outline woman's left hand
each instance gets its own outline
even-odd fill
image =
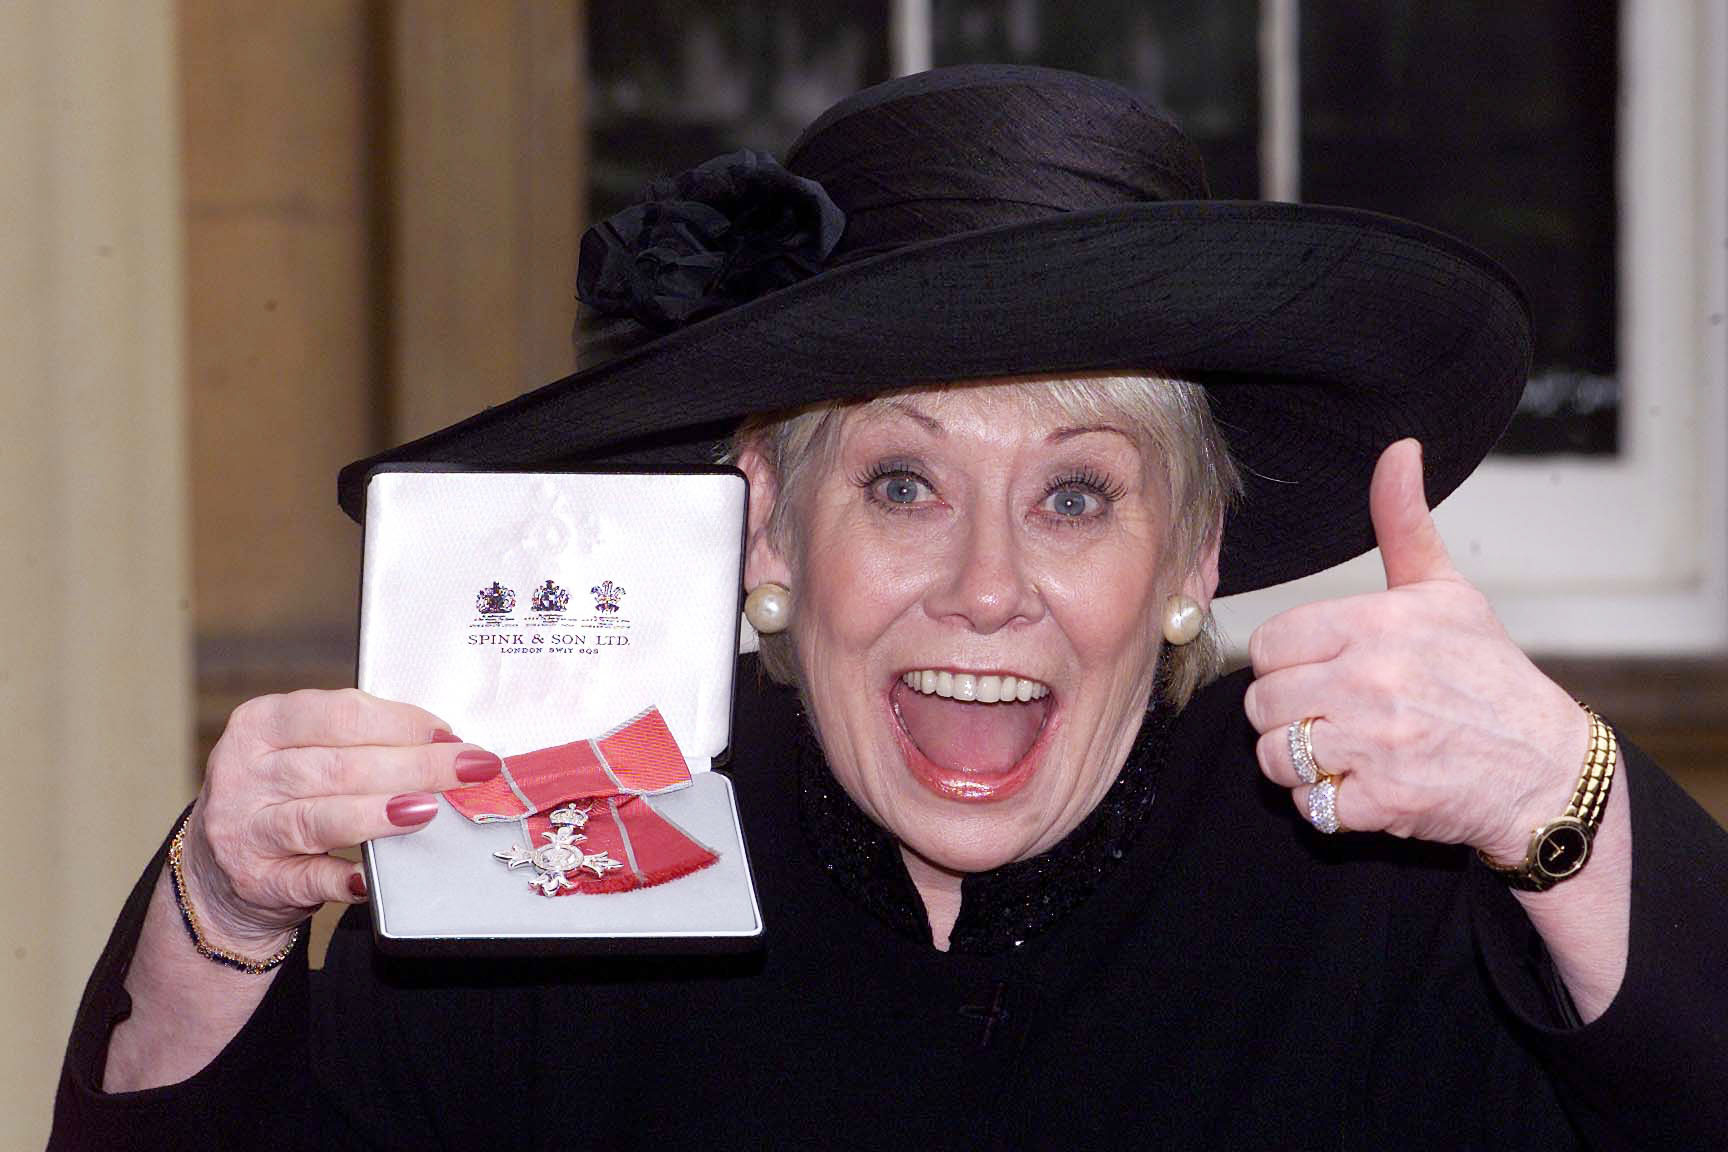
[[[1570,799],[1586,755],[1590,727],[1587,714],[1512,643],[1484,596],[1454,569],[1424,499],[1420,446],[1412,439],[1388,447],[1377,463],[1370,490],[1371,516],[1386,570],[1386,591],[1303,606],[1266,621],[1250,638],[1250,652],[1256,678],[1246,691],[1246,715],[1261,734],[1257,747],[1259,765],[1269,778],[1292,791],[1298,810],[1307,818],[1309,786],[1300,781],[1292,761],[1288,726],[1312,716],[1311,743],[1320,771],[1336,776],[1336,816],[1344,829],[1471,845],[1504,865],[1523,860],[1534,828],[1562,814]]]

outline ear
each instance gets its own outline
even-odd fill
[[[768,526],[779,495],[778,479],[770,465],[754,443],[748,443],[741,450],[736,464],[748,480],[748,506],[744,582],[746,589],[753,589],[764,583],[773,582],[791,588],[793,583],[790,566],[771,538]]]

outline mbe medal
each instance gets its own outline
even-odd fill
[[[590,809],[566,806],[548,814],[554,830],[542,834],[547,843],[539,847],[514,845],[507,851],[494,852],[495,857],[506,862],[510,869],[529,865],[538,871],[528,885],[546,896],[556,895],[560,889],[575,889],[579,885],[568,875],[573,872],[588,871],[598,878],[623,866],[606,852],[587,854],[578,845],[588,838],[578,830],[586,825]]]

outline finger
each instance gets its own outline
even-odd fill
[[[1377,830],[1360,804],[1356,800],[1359,789],[1352,786],[1350,775],[1333,776],[1331,783],[1332,799],[1331,810],[1337,821],[1333,833],[1373,831]],[[1324,806],[1316,807],[1313,803],[1313,797],[1318,785],[1300,785],[1292,790],[1292,800],[1301,818],[1322,831],[1326,831],[1319,821],[1324,818]]]
[[[1264,734],[1308,717],[1334,714],[1338,705],[1338,666],[1329,661],[1324,663],[1307,663],[1276,669],[1258,677],[1249,684],[1244,697],[1244,711],[1253,726]]]
[[[262,808],[253,814],[251,839],[258,856],[277,862],[299,856],[320,856],[336,850],[355,847],[366,841],[411,833],[431,822],[440,813],[443,804],[434,793],[413,792],[397,794],[351,795],[289,800]]]
[[[1295,788],[1304,784],[1296,769],[1290,741],[1290,724],[1266,731],[1256,742],[1256,758],[1262,772],[1268,779],[1282,787]],[[1309,730],[1309,747],[1318,772],[1339,775],[1347,771],[1356,759],[1347,754],[1347,737],[1339,727],[1322,718],[1316,718]]]
[[[419,791],[438,792],[495,778],[502,770],[502,761],[495,754],[472,745],[439,743],[408,746],[304,747],[273,750],[258,762],[274,793],[281,799]]]
[[[1404,439],[1388,447],[1378,459],[1370,487],[1370,510],[1377,543],[1380,549],[1389,589],[1425,580],[1448,577],[1454,571],[1440,533],[1434,523],[1425,496],[1421,445],[1414,439]]]
[[[320,855],[297,857],[281,862],[280,884],[284,902],[296,907],[311,908],[327,903],[362,903],[368,898],[363,868],[354,862],[334,856]]]
[[[230,727],[273,748],[324,746],[413,745],[455,741],[448,724],[434,714],[410,704],[376,697],[353,688],[333,691],[305,690],[253,699],[240,706],[230,719]]]
[[[1286,610],[1263,622],[1249,637],[1249,654],[1256,676],[1263,676],[1275,670],[1296,665],[1322,663],[1340,655],[1360,629],[1360,621],[1371,606],[1371,597],[1385,594],[1376,593],[1314,602]]]

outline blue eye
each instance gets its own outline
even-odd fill
[[[890,504],[905,505],[913,504],[931,494],[927,484],[909,473],[895,473],[880,478],[877,482],[877,489],[881,499]]]
[[[1061,517],[1077,519],[1097,514],[1103,503],[1097,495],[1083,488],[1067,487],[1054,490],[1046,497],[1045,508]]]

